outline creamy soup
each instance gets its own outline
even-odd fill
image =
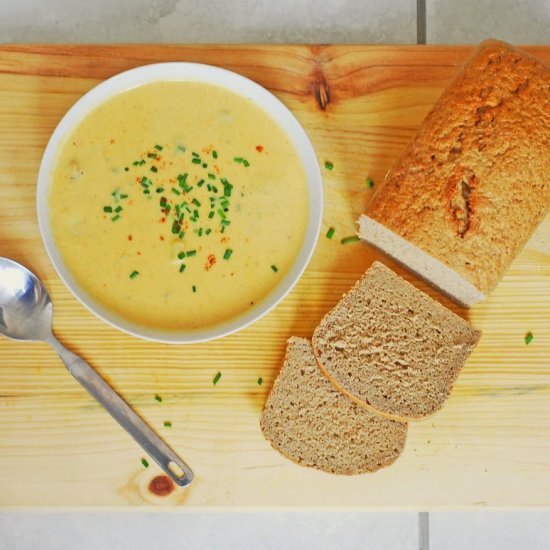
[[[93,110],[65,140],[59,151],[52,175],[49,203],[54,238],[67,268],[83,290],[102,305],[135,324],[168,330],[190,330],[213,326],[239,316],[263,300],[289,271],[303,243],[308,219],[308,192],[304,168],[285,133],[268,114],[245,98],[216,85],[188,82],[155,82],[121,93]]]

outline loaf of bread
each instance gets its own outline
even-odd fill
[[[261,415],[260,425],[264,435],[276,450],[296,463],[332,473],[349,475],[375,471],[394,462],[404,448],[408,424],[388,419],[359,406],[335,388],[319,370],[309,340],[294,337],[289,339],[284,364],[275,382]]]
[[[492,40],[482,43],[438,101],[421,126],[417,135],[388,175],[359,222],[359,236],[411,269],[463,305],[469,306],[482,299],[493,290],[514,258],[550,210],[550,69],[535,58],[505,43]]]
[[[395,419],[407,420],[425,417],[433,413],[443,405],[465,361],[479,340],[480,333],[464,320],[397,275],[383,264],[376,262],[366,271],[363,277],[323,319],[314,332],[312,340],[315,355],[321,369],[335,386],[362,405]]]

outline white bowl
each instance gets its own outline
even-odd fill
[[[169,343],[193,343],[215,339],[236,332],[261,318],[276,306],[291,290],[304,272],[316,245],[322,219],[323,203],[322,181],[318,162],[311,143],[302,127],[285,105],[263,87],[242,76],[227,70],[202,64],[177,62],[150,65],[136,68],[117,75],[96,86],[75,103],[58,124],[49,141],[42,159],[38,177],[37,192],[37,205],[38,219],[41,235],[48,254],[59,276],[82,304],[107,323],[139,338]],[[303,245],[290,271],[265,299],[250,311],[219,325],[194,331],[166,331],[135,324],[119,316],[101,305],[81,288],[66,267],[53,238],[48,203],[48,190],[58,150],[65,137],[96,107],[116,94],[144,84],[161,80],[176,81],[196,81],[218,85],[247,98],[268,113],[283,129],[291,141],[305,169],[309,194],[309,218]]]

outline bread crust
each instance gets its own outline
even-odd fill
[[[550,69],[537,59],[503,42],[491,40],[482,43],[433,107],[414,138],[375,194],[365,214],[447,265],[485,295],[493,290],[512,261],[550,210],[550,184],[547,179],[550,168]]]

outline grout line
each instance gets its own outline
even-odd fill
[[[429,512],[419,512],[419,550],[429,550]]]
[[[426,0],[417,0],[417,44],[426,44],[427,30],[426,5]]]

